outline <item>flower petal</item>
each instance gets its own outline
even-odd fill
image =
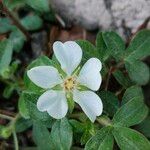
[[[62,83],[62,80],[56,68],[55,68],[51,66],[37,66],[39,67],[35,67],[27,71],[27,74],[31,81],[38,86],[42,88],[46,88],[45,89],[54,87],[56,85]]]
[[[91,89],[92,90],[97,91],[99,88],[101,84],[102,79],[101,76],[100,71],[102,67],[102,65],[99,59],[96,58],[92,58],[90,59],[85,63],[80,72],[79,75],[78,79],[77,79],[80,84],[85,86]]]
[[[102,102],[99,96],[93,92],[91,91],[81,91],[75,90],[73,94],[73,98],[75,102],[77,102],[81,107],[85,113],[89,118],[92,122],[94,122],[96,118],[96,116],[98,116],[102,114],[103,106]]]
[[[65,94],[63,91],[58,91],[51,90],[47,91],[40,96],[37,102],[37,107],[39,110],[40,111],[47,111],[49,115],[56,119],[60,119],[64,117],[67,113],[68,109],[68,106]]]
[[[58,41],[53,44],[54,53],[57,59],[61,65],[61,68],[69,75],[73,74],[72,73],[77,67],[80,63],[82,58],[82,50],[79,45],[75,42],[71,41],[68,41],[63,44],[63,43]]]

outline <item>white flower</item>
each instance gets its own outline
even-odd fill
[[[92,122],[94,122],[97,116],[101,115],[103,108],[102,102],[98,95],[93,92],[98,90],[101,84],[101,78],[100,71],[102,66],[100,61],[96,58],[92,58],[87,61],[82,68],[78,74],[77,73],[77,69],[81,61],[82,57],[82,50],[78,44],[76,42],[70,41],[64,43],[56,41],[53,45],[54,53],[61,66],[61,69],[66,73],[67,77],[64,78],[58,71],[57,69],[51,66],[41,66],[35,67],[26,72],[31,81],[38,86],[46,90],[39,98],[37,102],[37,107],[41,112],[47,111],[49,115],[53,117],[53,118],[60,119],[64,117],[67,113],[68,109],[67,97],[66,96],[68,92],[72,92],[73,96],[73,100],[80,105],[82,109]],[[63,90],[56,90],[52,89],[57,85],[61,85],[62,89]],[[80,85],[87,87],[88,90],[82,91],[84,90],[80,90]]]

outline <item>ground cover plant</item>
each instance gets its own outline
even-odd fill
[[[101,31],[90,33],[84,29],[67,27],[63,19],[51,9],[50,4],[48,0],[13,0],[2,0],[0,4],[1,15],[0,20],[0,149],[19,149],[28,150],[32,149],[47,150],[108,150],[118,149],[125,150],[150,150],[150,116],[149,109],[150,105],[148,97],[150,72],[149,67],[150,45],[150,30],[146,28],[146,22],[128,39],[124,40],[119,34],[114,31]],[[75,30],[75,36],[72,31]],[[90,34],[94,34],[94,37]]]

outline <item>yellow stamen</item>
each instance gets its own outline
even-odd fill
[[[64,83],[64,86],[65,90],[69,91],[74,89],[75,84],[76,84],[75,78],[74,77],[70,77],[66,79]]]

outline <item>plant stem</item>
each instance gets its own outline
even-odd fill
[[[112,68],[114,67],[110,67],[107,77],[105,87],[105,91],[107,91],[109,84],[110,77],[112,72]]]
[[[3,7],[3,10],[5,13],[13,22],[21,31],[26,37],[28,41],[29,39],[30,41],[31,37],[30,34],[28,32],[22,25],[19,21],[12,13],[13,12],[9,12],[11,11],[2,3]]]
[[[57,14],[55,14],[55,16],[57,20],[61,25],[64,29],[66,26],[66,25],[63,19]]]
[[[0,118],[7,119],[12,121],[14,118],[3,114],[0,114]]]
[[[10,123],[10,127],[11,125],[14,129],[15,124],[19,117],[20,119],[21,115],[18,113],[13,119]]]
[[[21,117],[22,116],[18,113],[14,118],[3,114],[0,114],[0,118],[6,119],[10,120],[10,124],[9,125],[10,129],[12,129],[11,134],[13,134],[13,137],[15,146],[15,150],[19,150],[18,142],[17,135],[15,131],[15,124],[17,120],[17,119]]]
[[[84,113],[73,113],[75,114],[70,114],[69,117],[73,119],[79,119],[79,117]]]
[[[117,96],[120,95],[124,89],[125,88],[122,88],[114,94]]]
[[[108,73],[105,85],[105,91],[109,90],[108,89],[109,83],[110,78],[112,73],[116,71],[118,69],[122,67],[123,64],[124,66],[124,62],[122,61],[115,66],[111,66]]]
[[[17,135],[15,131],[13,131],[13,135],[15,147],[15,150],[19,150],[19,146],[18,142]]]
[[[104,126],[110,126],[111,125],[111,121],[108,117],[102,116],[99,117],[95,120],[100,124]]]

